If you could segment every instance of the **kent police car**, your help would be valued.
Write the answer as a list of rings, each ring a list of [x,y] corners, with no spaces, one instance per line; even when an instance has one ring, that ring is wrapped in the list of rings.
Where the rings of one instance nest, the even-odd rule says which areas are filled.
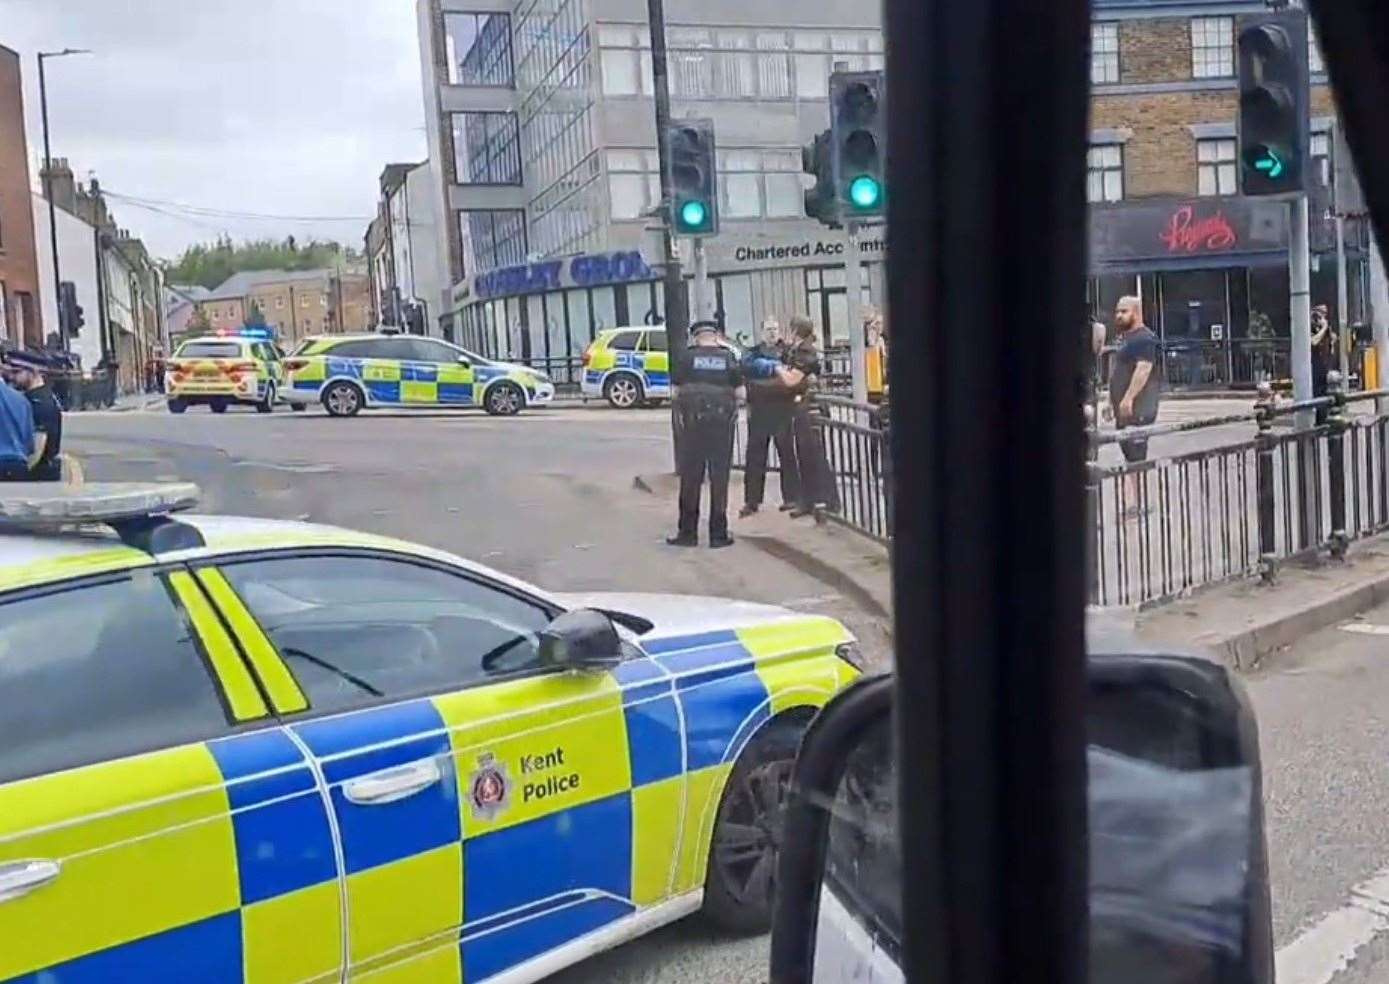
[[[607,329],[599,332],[582,356],[583,372],[581,391],[584,398],[602,398],[616,409],[627,409],[669,398],[671,391],[667,332],[665,327],[626,327]]]
[[[285,379],[279,357],[267,330],[249,329],[241,332],[225,332],[187,340],[180,345],[165,366],[165,387],[168,409],[175,414],[184,413],[189,406],[206,405],[215,413],[223,413],[232,404],[253,405],[258,412],[270,413]]]
[[[193,486],[94,486],[82,490],[12,486],[0,492],[0,651],[0,981],[535,981],[570,963],[701,909],[723,926],[746,932],[767,927],[780,810],[799,736],[812,714],[858,674],[855,642],[837,621],[762,605],[685,596],[552,594],[441,551],[378,536],[292,522],[169,514],[195,501]]]
[[[510,416],[525,408],[551,403],[556,390],[546,374],[520,365],[489,360],[441,340],[412,335],[380,334],[314,336],[304,340],[284,361],[288,381],[280,396],[297,410],[319,402],[333,416],[354,416],[365,408],[483,407],[490,415]]]

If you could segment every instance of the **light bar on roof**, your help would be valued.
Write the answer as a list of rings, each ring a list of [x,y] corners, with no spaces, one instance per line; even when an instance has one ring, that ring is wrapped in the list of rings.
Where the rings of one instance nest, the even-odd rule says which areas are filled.
[[[86,523],[109,523],[162,515],[192,508],[200,501],[200,489],[193,483],[151,483],[93,483],[77,486],[49,483],[0,483],[0,528],[43,529]]]

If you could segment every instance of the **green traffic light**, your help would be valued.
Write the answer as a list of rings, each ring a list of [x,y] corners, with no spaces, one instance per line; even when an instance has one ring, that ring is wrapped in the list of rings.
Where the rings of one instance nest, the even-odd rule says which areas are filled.
[[[708,216],[708,208],[702,201],[692,200],[684,203],[681,207],[679,215],[682,225],[688,228],[700,228],[706,223]]]
[[[1270,152],[1265,156],[1259,158],[1254,165],[1255,169],[1265,173],[1267,177],[1275,179],[1281,176],[1284,171],[1284,163],[1274,154]]]
[[[882,186],[873,176],[861,175],[851,182],[849,188],[849,198],[853,205],[861,209],[870,209],[878,206],[882,197]]]

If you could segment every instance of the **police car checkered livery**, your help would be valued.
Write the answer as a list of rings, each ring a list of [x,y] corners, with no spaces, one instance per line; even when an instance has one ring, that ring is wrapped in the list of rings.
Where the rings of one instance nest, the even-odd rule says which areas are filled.
[[[514,415],[527,406],[544,405],[554,399],[554,386],[544,373],[515,364],[490,361],[440,340],[408,335],[324,335],[307,339],[285,361],[288,380],[281,397],[298,408],[319,402],[335,416],[352,416],[370,407],[482,407],[491,415]]]
[[[388,539],[303,524],[194,516],[121,527],[121,535],[0,532],[0,835],[0,982],[528,981],[700,908],[741,929],[765,924],[771,855],[750,789],[780,789],[807,718],[854,677],[851,638],[835,620],[738,602],[662,596],[555,596],[444,553]],[[575,609],[604,609],[617,621],[622,654],[604,669],[537,664],[537,638],[555,618]]]
[[[665,328],[624,327],[602,330],[583,354],[583,375],[581,389],[584,398],[603,398],[616,409],[629,409],[650,401],[669,398],[671,390],[667,332]]]
[[[169,411],[182,414],[189,406],[206,405],[214,412],[221,413],[234,404],[252,405],[261,413],[272,413],[284,381],[283,367],[267,331],[251,330],[244,333],[227,333],[185,340],[165,366],[165,388]]]

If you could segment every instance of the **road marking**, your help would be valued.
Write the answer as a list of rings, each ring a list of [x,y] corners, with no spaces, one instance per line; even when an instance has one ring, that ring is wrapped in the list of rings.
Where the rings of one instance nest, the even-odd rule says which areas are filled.
[[[1360,634],[1373,635],[1389,635],[1389,625],[1378,624],[1359,622],[1352,622],[1340,626],[1342,631]]]
[[[1277,984],[1328,984],[1349,967],[1357,952],[1365,945],[1389,929],[1389,868],[1385,868],[1351,890],[1347,904],[1328,914],[1275,954]]]

